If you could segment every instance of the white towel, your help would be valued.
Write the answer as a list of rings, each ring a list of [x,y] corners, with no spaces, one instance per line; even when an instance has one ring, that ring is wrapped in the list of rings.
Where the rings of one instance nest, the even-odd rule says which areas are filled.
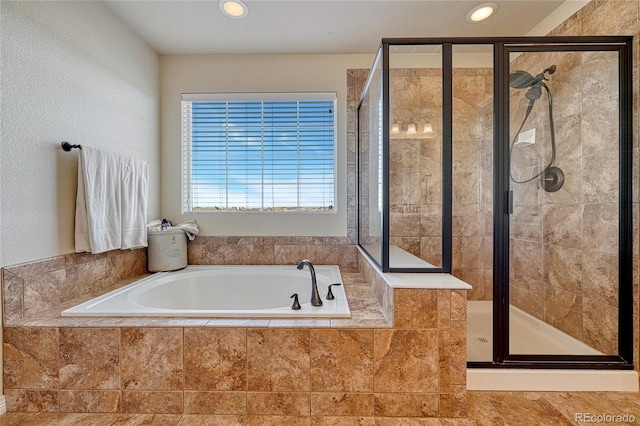
[[[149,169],[148,162],[131,158],[121,158],[121,172],[122,178],[121,201],[121,216],[122,236],[121,249],[125,249],[143,247],[147,247],[147,239],[146,224],[147,212]]]
[[[189,220],[174,226],[169,227],[164,230],[173,230],[180,229],[184,231],[190,241],[193,241],[199,232],[199,228],[195,220]],[[155,232],[162,231],[162,220],[154,220],[146,224],[148,232]]]
[[[129,159],[121,156],[84,145],[79,152],[78,173],[78,186],[76,202],[76,212],[75,247],[76,252],[100,253],[111,250],[146,246],[146,207],[148,196],[148,164],[142,161]]]
[[[182,229],[186,234],[189,240],[192,241],[194,240],[196,235],[199,233],[199,229],[197,224],[195,220],[189,220],[187,221],[179,224],[175,227]]]

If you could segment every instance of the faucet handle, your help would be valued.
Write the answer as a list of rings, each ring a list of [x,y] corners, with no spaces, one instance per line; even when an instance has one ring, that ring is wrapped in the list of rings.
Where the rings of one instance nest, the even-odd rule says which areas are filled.
[[[335,297],[332,292],[331,287],[334,286],[339,286],[343,284],[339,283],[335,283],[328,286],[328,292],[326,298],[327,300],[331,300],[335,299]]]
[[[294,301],[292,306],[291,309],[295,310],[299,310],[301,309],[301,305],[299,304],[298,295],[299,294],[295,293],[289,298],[294,298]]]

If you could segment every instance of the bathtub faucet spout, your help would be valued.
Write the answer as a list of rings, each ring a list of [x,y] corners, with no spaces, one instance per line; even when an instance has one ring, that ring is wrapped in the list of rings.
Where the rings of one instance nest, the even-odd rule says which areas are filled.
[[[311,298],[311,302],[310,302],[312,306],[322,306],[323,304],[318,292],[317,285],[315,269],[310,261],[305,259],[298,264],[297,269],[302,270],[306,264],[310,271],[311,275],[312,287]]]

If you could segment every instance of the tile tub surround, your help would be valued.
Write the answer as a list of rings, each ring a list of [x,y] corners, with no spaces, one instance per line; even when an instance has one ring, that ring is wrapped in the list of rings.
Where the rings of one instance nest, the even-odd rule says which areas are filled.
[[[25,411],[178,414],[201,414],[239,416],[296,416],[308,419],[319,416],[460,417],[466,414],[466,290],[393,289],[395,323],[392,327],[363,273],[342,273],[353,314],[351,319],[297,322],[278,320],[235,320],[128,318],[115,319],[61,318],[49,310],[49,318],[31,316],[6,320],[4,328],[4,380],[8,411]]]
[[[314,264],[323,265],[338,265],[342,271],[357,271],[357,250],[353,240],[348,237],[321,237],[299,236],[259,237],[220,236],[200,236],[188,244],[188,264],[193,265],[296,265],[303,259],[310,259]]]
[[[13,266],[2,268],[3,308],[3,317],[6,322],[26,317],[39,317],[71,300],[88,300],[87,295],[97,296],[105,293],[147,273],[146,249],[120,251],[116,250],[97,255],[85,253],[73,253]],[[357,250],[347,237],[205,237],[199,237],[188,245],[188,263],[192,265],[296,265],[304,258],[310,259],[316,264],[339,265],[342,272],[352,272],[358,269]]]
[[[146,273],[147,264],[146,249],[116,250],[96,255],[85,253],[73,253],[8,267],[2,268],[3,319],[5,324],[25,317],[40,316],[47,311],[58,308],[60,304],[75,298],[100,295],[111,289]]]

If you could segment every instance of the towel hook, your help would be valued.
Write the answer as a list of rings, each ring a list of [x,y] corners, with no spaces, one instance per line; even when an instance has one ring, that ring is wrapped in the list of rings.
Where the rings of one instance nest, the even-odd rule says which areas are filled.
[[[82,147],[81,145],[77,144],[72,144],[66,141],[63,141],[61,144],[63,150],[67,152],[71,151],[71,149],[81,149]]]

